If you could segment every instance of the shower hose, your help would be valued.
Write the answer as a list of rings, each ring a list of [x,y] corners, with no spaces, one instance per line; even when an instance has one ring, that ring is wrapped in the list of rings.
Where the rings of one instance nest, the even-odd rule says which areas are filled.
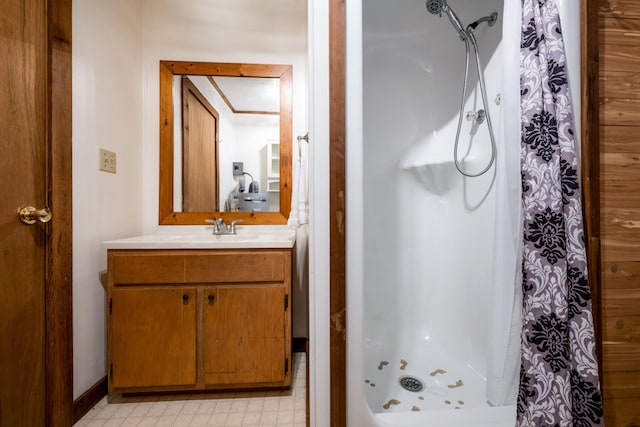
[[[496,157],[496,145],[488,105],[485,82],[480,60],[479,55],[477,42],[473,32],[473,28],[470,24],[465,32],[466,37],[461,37],[465,43],[466,55],[464,81],[461,101],[459,118],[454,146],[454,162],[457,170],[463,175],[467,177],[477,177],[483,175],[490,169],[494,162]],[[477,72],[479,81],[483,106],[486,113],[486,119],[490,137],[491,145],[491,157],[486,167],[477,173],[470,173],[463,170],[458,159],[458,147],[464,107],[468,82],[470,49],[469,40],[471,40],[475,54],[477,68]]]

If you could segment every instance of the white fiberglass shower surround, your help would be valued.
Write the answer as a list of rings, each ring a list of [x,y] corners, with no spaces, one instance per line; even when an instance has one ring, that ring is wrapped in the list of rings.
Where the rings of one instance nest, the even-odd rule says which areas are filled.
[[[455,168],[454,153],[465,68],[465,46],[447,14],[430,14],[423,0],[357,0],[346,2],[347,68],[347,232],[348,370],[347,410],[348,426],[437,426],[512,427],[515,421],[515,394],[511,405],[489,406],[487,394],[487,369],[491,356],[490,318],[495,307],[493,269],[501,262],[493,255],[496,236],[496,218],[496,164],[479,177],[465,177]],[[505,112],[503,100],[503,13],[506,0],[450,0],[446,1],[464,26],[497,11],[497,20],[492,27],[483,20],[475,30],[486,87],[486,105],[481,94],[473,50],[469,58],[469,77],[457,154],[461,168],[472,174],[482,170],[491,160],[491,142],[486,120],[477,119],[482,110],[489,110],[497,144],[505,144],[499,136],[505,121],[519,120],[519,111]],[[579,110],[579,1],[559,1],[575,112]]]

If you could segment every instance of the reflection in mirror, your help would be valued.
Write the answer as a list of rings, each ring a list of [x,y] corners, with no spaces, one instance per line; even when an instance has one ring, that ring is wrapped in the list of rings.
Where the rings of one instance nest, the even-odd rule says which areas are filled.
[[[291,66],[160,61],[160,224],[203,224],[206,218],[221,217],[229,220],[242,218],[245,224],[285,224],[289,213],[291,187]]]
[[[188,212],[219,211],[219,161],[218,157],[219,129],[220,118],[217,111],[204,93],[197,88],[195,82],[198,76],[189,77],[184,75],[177,84],[174,79],[174,95],[176,88],[181,87],[181,91],[174,101],[174,111],[180,111],[175,104],[181,105],[182,116],[174,116],[176,131],[174,138],[175,147],[174,156],[175,180],[181,179],[181,185],[174,185],[174,205],[176,209]],[[181,169],[182,173],[177,172]]]
[[[219,211],[235,212],[240,211],[259,212],[266,211],[279,212],[279,163],[273,168],[279,153],[279,123],[280,91],[278,78],[199,76],[184,76],[174,76],[173,89],[174,101],[173,112],[182,111],[182,116],[174,114],[174,207],[176,211],[190,212]],[[232,170],[232,164],[242,164],[242,170]]]

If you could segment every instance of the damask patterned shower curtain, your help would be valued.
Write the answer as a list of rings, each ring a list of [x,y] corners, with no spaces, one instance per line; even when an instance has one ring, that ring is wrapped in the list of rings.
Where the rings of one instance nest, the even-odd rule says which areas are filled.
[[[522,137],[521,158],[524,235],[523,272],[523,325],[521,341],[521,367],[516,426],[603,426],[593,323],[587,272],[577,158],[575,154],[575,139],[564,49],[557,7],[554,0],[522,0],[521,77],[521,115]]]

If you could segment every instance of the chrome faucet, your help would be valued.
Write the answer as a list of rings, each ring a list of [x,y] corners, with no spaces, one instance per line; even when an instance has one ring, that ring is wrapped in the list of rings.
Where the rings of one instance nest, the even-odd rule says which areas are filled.
[[[242,222],[242,219],[233,220],[230,224],[226,224],[222,218],[218,218],[214,219],[206,219],[205,222],[213,224],[213,235],[217,235],[236,234],[236,223]]]

